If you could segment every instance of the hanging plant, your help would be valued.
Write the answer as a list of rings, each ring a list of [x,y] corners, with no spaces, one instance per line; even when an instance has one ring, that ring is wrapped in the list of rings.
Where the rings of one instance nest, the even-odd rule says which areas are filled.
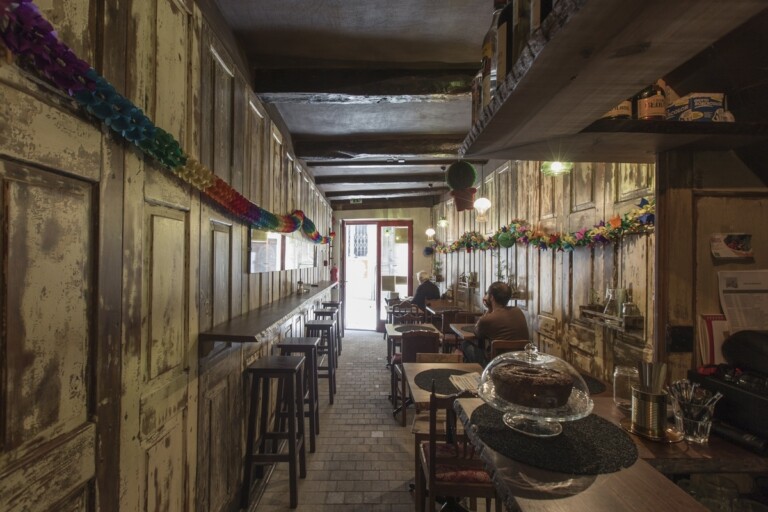
[[[460,160],[450,165],[446,172],[446,182],[451,189],[454,190],[468,189],[472,187],[476,181],[477,175],[476,170],[472,164],[466,161]]]

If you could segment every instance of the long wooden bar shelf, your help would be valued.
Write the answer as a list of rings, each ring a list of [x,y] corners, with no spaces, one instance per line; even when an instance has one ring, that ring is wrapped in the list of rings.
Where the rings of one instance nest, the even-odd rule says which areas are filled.
[[[611,108],[677,67],[766,8],[762,0],[741,0],[730,2],[715,0],[688,1],[684,0],[560,0],[540,28],[533,34],[520,58],[481,117],[472,128],[462,145],[459,154],[469,157],[542,160],[651,162],[658,151],[699,144],[711,148],[710,141],[727,149],[765,138],[766,127],[750,125],[727,126],[723,123],[711,123],[706,127],[692,125],[705,123],[681,123],[676,128],[654,125],[627,124],[619,128],[595,121]]]
[[[339,283],[327,281],[318,283],[316,287],[311,287],[310,292],[302,294],[295,294],[283,298],[217,325],[211,329],[199,334],[199,342],[226,342],[241,343],[262,341],[267,333],[275,326],[279,325],[295,316],[306,304],[335,287]]]

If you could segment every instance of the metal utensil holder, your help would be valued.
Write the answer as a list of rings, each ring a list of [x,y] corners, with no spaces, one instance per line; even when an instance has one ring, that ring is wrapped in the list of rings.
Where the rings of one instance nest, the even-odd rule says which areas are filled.
[[[664,436],[667,422],[666,414],[667,394],[665,390],[660,393],[652,393],[644,391],[637,386],[633,386],[632,391],[632,409],[631,418],[633,430],[639,434],[654,438],[660,438]]]

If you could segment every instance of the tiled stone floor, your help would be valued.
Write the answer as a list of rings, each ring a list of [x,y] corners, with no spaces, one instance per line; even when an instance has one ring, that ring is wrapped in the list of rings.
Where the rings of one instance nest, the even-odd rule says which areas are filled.
[[[409,427],[403,427],[393,418],[391,405],[388,399],[390,372],[385,366],[386,345],[381,333],[347,330],[344,338],[337,379],[337,392],[334,405],[328,405],[327,381],[320,380],[320,433],[315,454],[307,454],[307,478],[299,480],[299,505],[296,511],[317,512],[325,511],[344,512],[394,512],[414,510],[414,503],[409,488],[414,476],[414,451],[410,423],[414,414],[411,409],[408,415]],[[251,511],[266,512],[289,511],[287,463],[277,466],[261,499],[251,507]]]

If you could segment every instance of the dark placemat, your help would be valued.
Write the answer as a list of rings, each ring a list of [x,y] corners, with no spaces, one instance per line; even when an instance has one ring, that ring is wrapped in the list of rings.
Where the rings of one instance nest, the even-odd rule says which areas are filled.
[[[414,378],[415,383],[422,389],[429,391],[432,389],[432,381],[435,380],[435,392],[442,395],[452,395],[458,393],[459,390],[449,381],[449,376],[469,373],[467,371],[455,369],[432,369],[425,370],[417,374]]]
[[[432,332],[428,327],[417,325],[402,325],[394,328],[397,331],[402,333],[409,332],[417,331],[426,332]]]
[[[591,376],[582,373],[581,376],[585,382],[588,388],[590,395],[599,394],[605,391],[606,387],[604,383],[597,379]]]
[[[484,403],[472,413],[471,423],[477,426],[477,432],[482,442],[499,453],[524,464],[556,472],[581,475],[590,475],[615,472],[634,463],[638,456],[636,445],[625,431],[619,427],[593,414],[577,421],[562,422],[563,432],[557,436],[546,438],[538,438],[519,433],[506,426],[503,422],[503,413]]]

